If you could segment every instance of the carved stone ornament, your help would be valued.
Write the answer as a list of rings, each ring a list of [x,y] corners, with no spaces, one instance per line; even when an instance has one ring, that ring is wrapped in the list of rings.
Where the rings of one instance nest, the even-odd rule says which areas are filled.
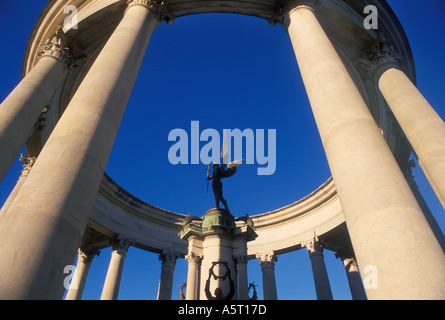
[[[174,269],[176,262],[176,261],[180,254],[167,251],[164,250],[159,256],[159,260],[161,261],[162,265],[162,267],[168,267]]]
[[[271,253],[265,253],[263,254],[259,254],[256,256],[260,263],[261,268],[263,269],[272,268],[273,270],[276,260],[277,262],[277,257],[275,254]]]
[[[129,239],[120,235],[114,240],[113,246],[113,250],[117,252],[120,256],[121,255],[125,256],[130,246],[130,245],[134,245],[135,241]]]
[[[268,21],[273,27],[277,24],[280,24],[287,28],[289,24],[289,13],[295,8],[299,6],[306,6],[310,7],[314,9],[320,4],[320,0],[288,0],[290,1],[282,0],[278,0],[275,5],[274,12],[271,17]]]
[[[378,39],[374,43],[369,50],[365,53],[363,57],[354,59],[354,62],[358,69],[363,75],[368,76],[372,78],[378,78],[379,73],[377,72],[382,66],[390,64],[390,65],[397,66],[401,64],[403,56],[397,52],[393,46],[388,44],[386,38],[383,33],[379,33]]]
[[[168,8],[166,1],[162,0],[127,0],[127,6],[129,7],[132,5],[141,4],[146,6],[151,9],[151,10],[158,21],[158,23],[160,23],[164,21],[168,24],[170,24],[174,21],[175,17],[171,14]]]
[[[22,176],[26,176],[29,172],[34,164],[36,160],[36,157],[29,156],[24,154],[21,154],[19,160],[19,161],[24,163],[23,165],[23,169],[21,172]]]
[[[323,248],[326,247],[325,243],[319,240],[317,236],[315,234],[313,238],[313,239],[310,240],[304,243],[302,243],[302,247],[305,247],[310,257],[317,255],[323,255]]]
[[[44,45],[39,48],[37,54],[40,56],[52,56],[60,60],[65,64],[66,68],[70,71],[78,66],[78,63],[86,58],[86,55],[80,51],[66,35],[63,31],[62,27],[59,26],[54,33],[51,39],[48,39]]]

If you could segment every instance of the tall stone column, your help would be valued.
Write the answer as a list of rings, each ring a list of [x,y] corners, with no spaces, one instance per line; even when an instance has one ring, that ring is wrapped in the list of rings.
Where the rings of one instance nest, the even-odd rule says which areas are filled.
[[[249,300],[248,291],[248,277],[247,266],[248,260],[247,256],[243,255],[242,256],[238,256],[234,258],[238,266],[238,299],[241,300]]]
[[[113,244],[113,249],[110,262],[105,281],[101,297],[101,300],[117,300],[123,268],[124,262],[130,245],[134,244],[134,241],[133,241],[121,236],[119,236]]]
[[[64,300],[79,300],[81,299],[87,277],[88,272],[94,257],[99,255],[101,251],[88,247],[83,247],[78,250],[78,260],[71,283],[66,296]]]
[[[172,288],[173,282],[174,272],[176,261],[180,254],[165,251],[159,255],[159,259],[162,263],[161,275],[160,280],[158,294],[158,300],[171,300],[172,294]]]
[[[7,211],[15,218],[3,220],[0,225],[0,250],[2,254],[0,261],[0,299],[61,299],[64,293],[63,280],[63,268],[73,263],[84,231],[124,112],[144,56],[151,34],[156,28],[162,12],[157,2],[151,1],[134,0],[130,2],[123,18],[107,42],[69,104],[62,117],[46,143],[25,182]]]
[[[350,288],[351,294],[353,300],[367,300],[367,298],[363,283],[360,276],[357,263],[355,258],[348,258],[340,253],[336,253],[336,257],[341,259],[347,276],[348,282]]]
[[[413,148],[418,158],[419,163],[437,196],[445,209],[445,124],[443,120],[437,113],[399,66],[398,60],[400,57],[386,42],[385,37],[380,37],[376,44],[372,49],[369,54],[370,65],[373,71],[373,77],[399,124]]]
[[[263,254],[256,256],[259,260],[262,272],[263,288],[263,292],[264,300],[277,300],[277,289],[276,284],[274,267],[277,260],[277,257],[272,253],[266,253],[268,254]]]
[[[328,276],[323,253],[323,245],[315,235],[314,238],[310,241],[303,243],[302,246],[306,248],[310,258],[313,274],[314,281],[316,292],[317,300],[333,300],[333,298]]]
[[[39,61],[2,103],[0,107],[0,183],[6,175],[26,141],[33,126],[37,120],[42,110],[67,75],[69,71],[74,65],[76,58],[80,56],[74,50],[60,27],[56,31],[52,39],[44,46],[40,49],[39,54],[41,57]]]
[[[186,300],[196,300],[197,298],[197,283],[198,269],[201,258],[192,253],[186,256],[186,259],[188,262],[187,287],[186,292]]]
[[[317,0],[291,1],[286,9],[285,22],[295,53],[339,197],[356,256],[361,270],[370,265],[378,271],[378,288],[367,290],[368,299],[445,299],[445,287],[439,284],[445,283],[445,256],[408,185],[394,157],[364,101],[337,52],[317,19],[315,8]]]

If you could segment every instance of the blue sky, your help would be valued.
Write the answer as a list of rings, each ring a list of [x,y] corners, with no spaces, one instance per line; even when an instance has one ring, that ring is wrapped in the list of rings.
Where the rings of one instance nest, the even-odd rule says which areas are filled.
[[[201,131],[211,127],[222,133],[222,129],[277,129],[276,172],[270,176],[257,176],[257,165],[242,165],[234,176],[224,181],[224,195],[234,216],[266,212],[296,201],[316,189],[331,176],[301,79],[288,35],[281,26],[271,27],[266,21],[253,17],[229,14],[204,14],[179,18],[171,25],[161,24],[151,38],[146,55],[111,154],[106,171],[121,186],[144,201],[175,212],[203,215],[214,203],[212,191],[206,192],[206,166],[202,164],[173,166],[168,160],[168,150],[174,144],[167,139],[170,131],[176,128],[184,129],[190,134],[190,121],[199,121]],[[441,116],[445,119],[445,63],[444,58],[445,6],[442,0],[428,0],[419,5],[415,0],[388,0],[404,27],[412,47],[417,71],[417,83],[420,90]],[[20,80],[24,53],[31,30],[46,2],[42,0],[0,0],[0,38],[4,48],[0,52],[1,69],[0,88],[0,101],[4,99]],[[160,263],[156,254],[130,248],[125,264],[119,299],[156,299],[160,270]],[[278,295],[279,299],[315,299],[310,261],[305,251],[299,251],[279,256],[276,268]],[[84,299],[99,299],[110,256],[110,249],[106,249],[93,261],[87,282]],[[325,254],[334,299],[350,299],[349,289],[341,262],[328,250]],[[441,227],[445,231],[445,213],[420,170],[416,168],[414,173],[422,193]],[[0,187],[0,204],[4,202],[19,176],[21,164],[17,161]],[[175,273],[173,298],[178,299],[179,285],[186,280],[186,262],[179,258]],[[258,261],[252,259],[249,263],[249,280],[259,284],[259,295],[262,299],[261,274]]]

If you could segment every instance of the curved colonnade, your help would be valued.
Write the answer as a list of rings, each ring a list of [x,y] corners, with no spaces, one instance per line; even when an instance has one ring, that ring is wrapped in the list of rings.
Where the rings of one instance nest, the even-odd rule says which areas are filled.
[[[12,141],[16,146],[7,149],[12,160],[25,141],[29,156],[26,161],[28,166],[2,209],[0,232],[3,244],[7,245],[0,273],[11,278],[3,282],[5,298],[60,298],[63,275],[54,276],[54,272],[73,260],[79,246],[85,263],[78,273],[85,273],[95,251],[112,245],[114,249],[102,299],[116,299],[126,251],[130,245],[161,254],[169,268],[163,268],[159,296],[164,299],[171,297],[171,282],[175,258],[186,257],[191,265],[196,262],[187,242],[178,237],[187,216],[155,207],[132,196],[105,174],[104,169],[124,110],[151,34],[159,23],[190,14],[213,12],[239,13],[264,18],[272,24],[282,23],[289,33],[331,169],[333,177],[307,197],[285,207],[251,217],[258,238],[247,243],[246,259],[258,258],[262,262],[264,299],[277,299],[273,276],[273,264],[277,255],[306,247],[310,255],[318,299],[332,299],[321,252],[323,248],[335,251],[347,261],[357,258],[359,265],[373,265],[379,269],[381,289],[367,291],[368,298],[443,298],[445,293],[442,285],[425,288],[424,283],[443,283],[445,260],[443,253],[443,236],[411,178],[409,157],[413,148],[440,199],[442,195],[440,145],[443,126],[414,87],[415,71],[411,51],[402,27],[385,1],[375,1],[379,14],[379,33],[363,27],[363,9],[368,2],[363,0],[229,1],[220,1],[80,0],[52,1],[45,8],[31,35],[24,62],[23,81],[3,104],[20,110],[17,118],[0,120],[21,132],[5,131],[0,139]],[[74,5],[78,11],[78,30],[63,29],[66,5]],[[356,265],[348,275],[354,298],[361,299],[365,296]],[[410,103],[428,120],[412,129],[412,121],[402,108]],[[39,255],[47,258],[42,267],[37,260],[16,274],[10,269],[12,265]],[[34,218],[40,191],[54,201],[37,209],[39,218]],[[73,158],[78,171],[66,173],[64,158]],[[24,235],[33,245],[17,254]],[[2,178],[9,168],[7,156],[0,165]],[[396,261],[407,269],[400,274],[390,266]],[[74,292],[68,293],[68,298],[79,298],[83,285]],[[34,127],[31,136],[22,136],[27,127]],[[36,182],[46,180],[38,192],[34,192]],[[410,283],[400,284],[406,274],[411,274]],[[246,290],[239,287],[239,299],[245,298]],[[428,275],[422,273],[426,265],[433,266]],[[421,257],[418,263],[410,263],[415,255]],[[114,67],[103,73],[111,60]],[[33,126],[36,121],[44,121],[44,126]],[[30,202],[33,206],[32,213],[26,214]],[[84,104],[93,106],[87,110],[80,110]],[[77,133],[77,142],[69,138]]]

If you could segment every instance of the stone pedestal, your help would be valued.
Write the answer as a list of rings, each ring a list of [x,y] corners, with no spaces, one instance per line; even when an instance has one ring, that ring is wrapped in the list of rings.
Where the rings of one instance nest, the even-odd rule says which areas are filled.
[[[253,228],[253,226],[244,221],[236,221],[232,214],[223,209],[210,209],[202,218],[190,219],[184,223],[184,227],[179,234],[180,239],[189,240],[189,256],[201,257],[200,278],[199,284],[196,288],[196,292],[189,292],[195,286],[187,284],[187,299],[194,297],[198,297],[202,300],[236,300],[238,297],[238,289],[242,292],[246,292],[248,288],[238,288],[236,257],[243,256],[247,256],[247,242],[254,240],[257,236]],[[245,286],[247,275],[243,273],[243,280],[239,286]],[[196,264],[189,265],[189,269],[194,268]],[[197,271],[193,270],[194,276]]]

